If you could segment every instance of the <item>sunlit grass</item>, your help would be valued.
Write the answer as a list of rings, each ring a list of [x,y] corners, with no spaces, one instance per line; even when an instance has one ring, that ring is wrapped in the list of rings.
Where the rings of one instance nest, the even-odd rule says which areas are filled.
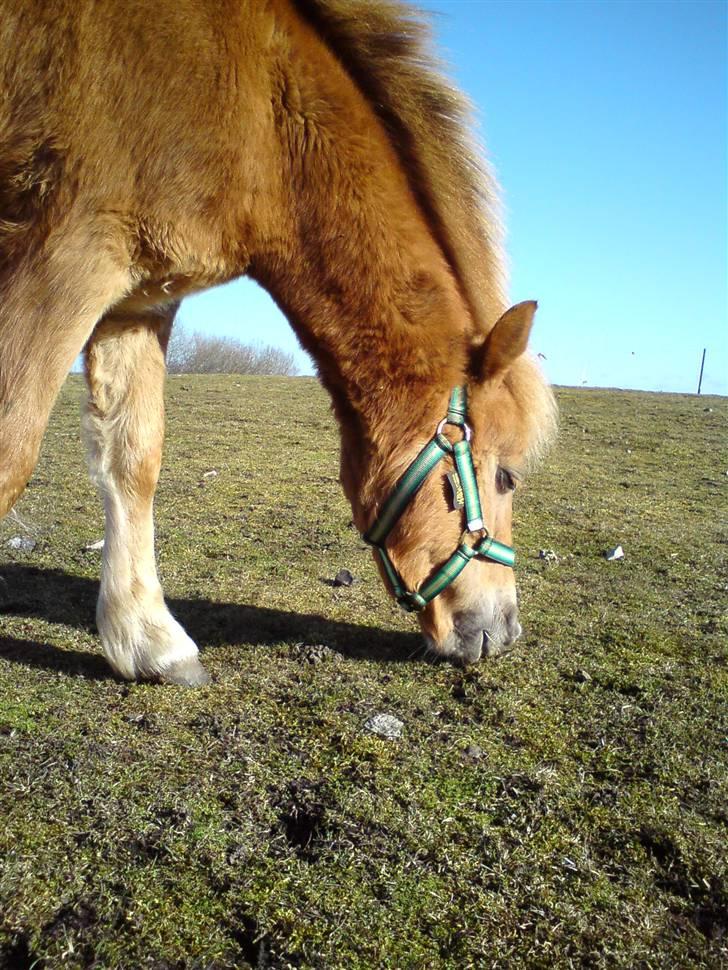
[[[551,457],[517,497],[517,543],[524,638],[513,656],[465,671],[410,658],[417,646],[414,623],[388,602],[338,486],[338,440],[324,395],[313,379],[176,377],[169,381],[166,459],[157,504],[159,566],[172,607],[201,646],[215,682],[200,691],[118,683],[100,658],[93,618],[100,554],[83,549],[103,534],[100,504],[86,476],[78,427],[81,381],[70,379],[56,408],[35,477],[12,517],[0,526],[0,816],[0,966],[139,968],[316,967],[717,966],[726,960],[726,570],[726,400],[635,393],[561,390],[561,437]],[[363,730],[368,717],[383,710],[405,722],[401,740],[384,741]],[[11,553],[5,542],[18,533],[35,537],[33,553]],[[344,566],[362,581],[338,590],[328,581]],[[602,553],[620,543],[625,560],[608,564]],[[539,549],[554,550],[558,563],[538,559]],[[300,642],[331,648],[306,651]]]

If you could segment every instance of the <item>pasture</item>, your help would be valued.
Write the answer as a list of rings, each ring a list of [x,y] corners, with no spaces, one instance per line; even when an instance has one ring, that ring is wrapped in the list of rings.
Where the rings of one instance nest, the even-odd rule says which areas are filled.
[[[313,379],[179,376],[167,381],[168,437],[156,509],[160,573],[172,609],[199,644],[214,683],[198,691],[117,681],[106,667],[93,626],[100,553],[84,548],[102,536],[101,504],[87,477],[78,424],[83,381],[70,377],[55,408],[36,473],[16,509],[0,526],[0,966],[4,968],[79,968],[180,970],[233,968],[628,967],[716,967],[728,960],[726,709],[727,399],[628,392],[561,389],[561,435],[550,457],[515,498],[517,570],[524,634],[513,655],[462,671],[421,657],[415,621],[389,602],[338,485],[338,436],[323,392]],[[365,730],[367,719],[383,711],[403,721],[402,737],[389,741]],[[348,588],[331,584],[342,567],[360,580]],[[32,552],[8,548],[15,535],[34,539]],[[611,564],[602,553],[619,542],[627,557]],[[555,551],[557,562],[538,558],[539,549]]]

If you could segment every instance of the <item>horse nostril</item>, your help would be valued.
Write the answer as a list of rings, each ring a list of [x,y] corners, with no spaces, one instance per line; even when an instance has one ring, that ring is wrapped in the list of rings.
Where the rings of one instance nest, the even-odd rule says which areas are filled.
[[[505,607],[496,611],[487,629],[482,632],[482,656],[497,657],[509,652],[521,634],[521,626],[518,620],[518,614],[517,605],[508,603]]]

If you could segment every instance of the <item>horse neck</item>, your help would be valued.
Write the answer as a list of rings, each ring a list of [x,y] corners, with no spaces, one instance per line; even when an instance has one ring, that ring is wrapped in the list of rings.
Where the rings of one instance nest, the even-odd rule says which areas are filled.
[[[417,192],[373,107],[312,28],[302,20],[287,0],[275,0],[276,16],[285,27],[279,32],[275,75],[281,82],[270,93],[278,152],[265,176],[272,188],[261,245],[251,255],[250,271],[272,294],[287,315],[300,340],[316,362],[323,382],[330,394],[342,433],[342,477],[350,496],[366,503],[379,489],[389,487],[383,468],[394,474],[441,419],[449,388],[463,380],[474,323],[434,232],[417,201]]]
[[[315,361],[324,386],[330,393],[342,435],[342,480],[354,508],[355,518],[381,499],[443,417],[449,389],[463,381],[471,319],[444,258],[407,189],[389,202],[380,198],[364,216],[360,199],[347,199],[342,191],[334,189],[335,208],[322,196],[317,220],[306,221],[282,258],[256,261],[255,274],[285,311],[300,340]]]

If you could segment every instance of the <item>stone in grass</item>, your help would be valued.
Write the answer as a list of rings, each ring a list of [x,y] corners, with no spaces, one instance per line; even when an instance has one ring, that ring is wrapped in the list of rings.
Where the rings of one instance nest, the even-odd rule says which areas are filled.
[[[464,751],[463,754],[466,760],[471,761],[476,761],[481,759],[485,753],[483,749],[478,744],[470,743]]]
[[[7,541],[7,545],[11,550],[26,552],[32,552],[35,548],[37,544],[35,540],[29,537],[19,536],[15,536]]]
[[[538,557],[548,563],[558,563],[558,556],[553,550],[549,549],[540,549],[539,552]]]
[[[365,723],[364,727],[368,731],[381,737],[391,740],[398,739],[402,734],[404,727],[404,723],[392,715],[384,713],[378,713],[369,718]]]
[[[349,587],[355,584],[357,580],[348,569],[341,569],[334,578],[333,583],[334,587]]]
[[[84,551],[99,551],[103,549],[105,540],[103,538],[88,544],[84,547]]]
[[[605,552],[605,557],[607,561],[615,561],[623,559],[625,555],[624,551],[621,545],[617,545],[617,546]]]
[[[340,659],[340,655],[325,644],[319,643],[310,643],[301,642],[294,644],[291,653],[292,657],[302,662],[315,665],[327,660],[336,660]]]

